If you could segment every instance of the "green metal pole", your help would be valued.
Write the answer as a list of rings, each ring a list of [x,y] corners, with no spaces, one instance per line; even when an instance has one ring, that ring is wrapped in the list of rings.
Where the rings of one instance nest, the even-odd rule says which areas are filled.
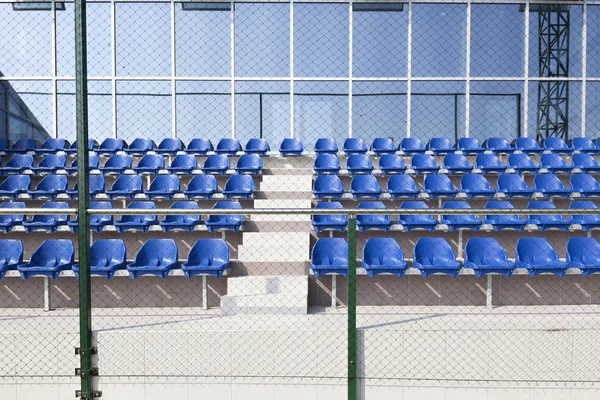
[[[347,237],[348,245],[348,277],[347,281],[348,313],[347,333],[348,337],[348,400],[357,400],[357,378],[356,355],[357,351],[356,346],[357,339],[356,322],[356,220],[354,216],[349,216]]]
[[[92,389],[91,374],[92,370],[91,359],[92,352],[91,307],[91,284],[88,257],[90,245],[89,216],[87,212],[89,205],[89,192],[88,188],[89,176],[88,134],[87,59],[86,26],[86,0],[75,0],[75,32],[76,108],[77,145],[78,221],[79,284],[80,340],[80,367],[81,389],[80,395],[82,399],[92,399],[94,394]]]

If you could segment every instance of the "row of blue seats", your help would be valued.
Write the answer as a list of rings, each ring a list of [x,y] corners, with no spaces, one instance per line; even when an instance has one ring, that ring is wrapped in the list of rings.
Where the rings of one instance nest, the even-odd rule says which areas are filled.
[[[167,168],[163,155],[151,154],[144,155],[138,162],[136,166],[132,165],[132,156],[125,154],[115,154],[110,156],[103,165],[99,167],[99,157],[95,154],[89,154],[89,170],[99,170],[104,173],[122,173],[129,169],[139,174],[157,174],[160,170],[167,169],[170,173],[179,174],[190,174],[199,166],[195,155],[176,155]],[[77,170],[77,158],[67,167],[65,155],[46,155],[35,167],[33,156],[18,154],[12,157],[0,170],[0,174],[17,174],[30,170],[35,174],[48,174],[63,170],[70,174],[75,174]],[[253,154],[244,154],[237,161],[234,168],[236,173],[256,175],[262,173],[263,163],[259,155]],[[231,166],[228,156],[220,154],[212,154],[207,157],[201,169],[206,174],[225,174]]]
[[[111,215],[90,215],[90,230],[101,233],[105,227],[114,226],[117,232],[134,231],[147,232],[151,226],[159,225],[164,232],[174,231],[178,230],[192,232],[196,226],[204,224],[209,232],[221,230],[239,231],[244,221],[243,215],[210,215],[208,219],[202,220],[200,215],[168,215],[160,221],[150,210],[158,209],[153,202],[135,201],[129,204],[127,208],[136,209],[148,209],[150,214],[142,215],[123,215],[117,220]],[[7,233],[13,231],[15,227],[22,226],[26,232],[44,231],[54,233],[61,226],[68,226],[73,233],[78,231],[78,220],[69,220],[68,215],[60,214],[58,210],[56,215],[35,215],[26,220],[23,215],[18,214],[10,215],[0,215],[0,230]],[[221,201],[214,204],[213,209],[243,209],[238,201]],[[171,209],[199,209],[198,203],[181,201],[172,203]],[[47,202],[41,207],[60,210],[68,207],[67,202]],[[90,202],[90,209],[112,209],[111,202]],[[25,208],[25,204],[21,202],[5,202],[0,204],[0,208]]]
[[[500,174],[496,181],[496,188],[492,188],[485,176],[477,174],[466,174],[461,176],[459,190],[455,187],[448,175],[442,174],[433,174],[425,176],[423,183],[423,192],[418,189],[414,180],[409,175],[392,175],[387,179],[386,190],[390,195],[392,199],[403,198],[417,198],[421,193],[426,194],[428,198],[437,198],[442,197],[453,198],[460,194],[469,199],[478,197],[491,198],[500,192],[507,198],[518,197],[531,198],[535,193],[542,197],[568,197],[574,195],[585,198],[600,196],[600,183],[590,174],[574,174],[570,176],[570,188],[566,187],[556,174],[548,174],[535,174],[533,181],[533,188],[530,188],[521,176],[514,174]],[[372,175],[355,175],[350,182],[350,192],[354,199],[367,198],[379,199],[383,192],[377,178]],[[321,175],[314,180],[313,193],[316,199],[341,199],[344,193],[344,189],[341,179],[335,175]]]
[[[445,225],[449,231],[464,229],[478,231],[483,224],[490,225],[494,231],[498,231],[508,229],[522,231],[529,225],[535,225],[539,231],[554,229],[566,231],[574,225],[579,225],[581,230],[586,231],[596,228],[600,228],[600,213],[598,214],[566,215],[552,214],[528,215],[525,219],[516,214],[498,215],[485,215],[483,221],[475,215],[442,215],[439,221],[431,215],[424,214],[412,215],[399,215],[396,222],[402,226],[403,231],[420,230],[434,231],[438,225]],[[356,215],[357,229],[362,232],[374,229],[386,231],[390,231],[393,221],[389,215]],[[347,215],[313,215],[312,224],[315,231],[333,230],[344,232],[347,226]],[[515,209],[509,201],[488,201],[483,208],[490,209]],[[429,209],[424,201],[405,201],[400,204],[400,209]],[[472,209],[466,201],[446,201],[441,208],[448,209]],[[555,209],[554,203],[547,201],[532,201],[526,207],[530,209]],[[590,201],[571,201],[570,209],[597,209],[596,205]],[[358,209],[387,209],[382,202],[362,202],[358,204]],[[321,209],[344,209],[340,202],[320,202],[315,207]]]
[[[495,238],[471,238],[466,242],[464,264],[457,260],[454,253],[446,239],[440,238],[419,238],[414,246],[412,265],[419,270],[422,276],[426,277],[436,273],[441,273],[456,277],[463,268],[472,269],[477,277],[492,273],[497,273],[510,278],[516,268],[525,268],[531,277],[543,273],[550,273],[563,277],[569,267],[581,270],[582,277],[600,271],[600,244],[594,238],[569,238],[566,248],[566,261],[561,261],[549,242],[543,238],[521,238],[517,241],[514,262],[509,260],[505,251]],[[371,238],[366,241],[362,254],[362,266],[370,277],[384,273],[389,273],[403,277],[408,266],[398,243],[393,238]],[[328,274],[336,274],[347,276],[348,266],[348,248],[345,238],[320,238],[312,249],[311,268],[316,277]]]
[[[91,198],[101,195],[105,195],[110,199],[122,198],[127,199],[139,198],[143,196],[149,199],[160,198],[171,199],[176,195],[182,193],[189,199],[203,198],[210,199],[219,192],[216,176],[212,175],[194,175],[185,189],[181,191],[180,178],[176,175],[156,175],[146,190],[143,189],[143,179],[138,175],[121,175],[115,180],[110,189],[105,189],[105,179],[103,175],[89,175],[89,191]],[[10,198],[14,200],[18,199],[21,194],[27,194],[34,199],[56,199],[58,195],[66,194],[72,199],[76,199],[78,195],[77,182],[72,189],[68,189],[68,180],[66,175],[45,175],[34,188],[29,189],[31,178],[27,175],[10,175],[0,183],[0,198]],[[222,192],[225,199],[239,198],[248,200],[252,198],[255,189],[254,178],[248,175],[232,175],[227,179]]]
[[[508,155],[508,164],[504,165],[497,155],[480,153],[475,158],[474,166],[463,154],[445,154],[441,166],[431,154],[416,154],[412,156],[410,163],[410,169],[414,173],[436,173],[442,169],[453,174],[470,173],[478,170],[482,173],[502,173],[508,170],[513,170],[517,173],[523,173],[527,172],[536,173],[543,169],[553,173],[571,173],[575,168],[585,172],[600,173],[600,165],[589,153],[580,153],[572,155],[572,165],[567,164],[566,160],[557,153],[544,154],[540,155],[540,163],[536,164],[529,155],[522,153]],[[384,154],[379,158],[378,167],[382,175],[399,174],[405,174],[409,169],[401,156],[397,154]],[[371,174],[375,168],[371,159],[367,154],[353,154],[347,157],[346,169],[350,175],[363,174]],[[313,169],[317,175],[338,174],[341,168],[340,162],[335,154],[319,154],[315,159]]]
[[[180,265],[178,257],[178,249],[176,243],[171,239],[151,239],[145,242],[138,251],[132,263],[127,263],[125,246],[122,240],[116,239],[104,239],[95,241],[91,246],[89,254],[90,270],[91,274],[105,277],[111,279],[118,270],[127,270],[132,279],[143,275],[152,275],[164,278],[173,270],[181,268],[187,278],[201,274],[221,277],[225,269],[229,268],[229,248],[223,239],[197,239],[190,250],[186,261]],[[32,254],[28,263],[24,263],[23,258],[23,247],[20,240],[0,240],[0,254],[4,255],[0,261],[0,279],[4,278],[7,271],[17,270],[23,279],[35,276],[45,276],[56,280],[62,271],[72,270],[78,278],[79,271],[79,265],[74,262],[74,246],[70,240],[45,240]]]
[[[518,138],[510,142],[504,138],[492,137],[485,140],[482,145],[476,138],[459,138],[455,145],[447,138],[431,138],[426,145],[419,138],[403,138],[397,147],[391,137],[374,139],[370,148],[375,155],[392,154],[398,151],[404,154],[415,154],[428,152],[438,155],[459,152],[466,154],[474,154],[487,152],[496,153],[511,153],[515,152],[532,153],[555,152],[567,154],[574,152],[600,153],[600,144],[599,139],[592,140],[588,138],[571,138],[567,144],[563,139],[556,137],[546,138],[541,145],[533,138]],[[349,138],[344,140],[343,150],[346,155],[367,153],[368,147],[365,141],[359,138]],[[320,154],[337,154],[339,150],[338,145],[333,138],[318,138],[314,145],[315,153]]]
[[[99,144],[93,139],[88,139],[88,149],[103,154],[110,154],[118,152],[123,152],[142,155],[148,152],[154,152],[159,154],[174,155],[180,152],[203,155],[213,151],[219,154],[234,155],[242,151],[249,154],[265,155],[270,149],[268,143],[265,139],[251,138],[243,150],[239,140],[232,138],[223,138],[218,142],[216,148],[207,138],[194,138],[186,146],[181,139],[173,138],[165,138],[157,146],[152,139],[142,138],[135,139],[129,144],[120,138],[107,138]],[[29,138],[21,138],[9,147],[7,140],[0,140],[0,150],[9,153],[24,153],[33,152],[37,154],[44,154],[61,152],[70,153],[76,153],[76,140],[71,146],[67,140],[53,138],[47,139],[40,147],[35,139]]]

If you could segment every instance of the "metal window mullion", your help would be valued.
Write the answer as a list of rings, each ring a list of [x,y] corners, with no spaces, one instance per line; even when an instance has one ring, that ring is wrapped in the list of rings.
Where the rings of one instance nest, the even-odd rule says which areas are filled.
[[[114,0],[111,3],[111,36],[112,34],[111,43],[111,60],[112,58],[111,67],[111,80],[112,102],[112,113],[113,137],[117,139],[117,87],[116,70],[117,64],[116,41],[116,5]]]
[[[348,39],[349,47],[349,53],[348,60],[349,64],[348,69],[348,136],[350,139],[353,135],[353,2],[354,1],[350,0],[348,5],[349,9],[349,41]]]
[[[58,138],[58,109],[57,86],[57,38],[56,17],[56,13],[55,0],[52,0],[52,22],[51,33],[52,53],[51,57],[52,69],[52,124],[53,128],[54,138]]]
[[[234,8],[235,4],[233,0],[229,3],[231,4],[230,15],[230,64],[231,106],[230,110],[231,114],[231,137],[234,138],[236,137],[236,131],[235,108],[235,10]]]
[[[587,79],[587,2],[584,0],[582,7],[582,68],[581,75],[582,73],[581,92],[581,132],[580,136],[585,138],[586,134],[586,113]]]
[[[406,116],[406,137],[411,137],[411,103],[412,81],[412,17],[413,5],[412,0],[408,1],[408,13],[407,20],[408,18],[407,29],[407,87]]]
[[[171,0],[171,87],[171,101],[172,99],[171,111],[172,125],[171,123],[172,134],[172,138],[177,138],[177,121],[176,92],[176,82],[175,78],[176,74],[176,47],[175,28],[176,30],[175,21],[175,1]]]
[[[466,38],[465,69],[466,76],[465,89],[465,129],[464,136],[469,138],[470,134],[470,110],[471,70],[471,18],[472,4],[470,0],[467,4]]]
[[[529,113],[528,109],[529,107],[529,31],[530,27],[529,21],[530,5],[528,0],[525,4],[524,19],[524,77],[523,100],[523,127],[522,131],[523,133],[523,137],[528,137]]]
[[[295,116],[294,97],[294,45],[294,1],[292,0],[290,2],[290,75],[289,79],[290,87],[290,137],[294,139],[294,120]]]

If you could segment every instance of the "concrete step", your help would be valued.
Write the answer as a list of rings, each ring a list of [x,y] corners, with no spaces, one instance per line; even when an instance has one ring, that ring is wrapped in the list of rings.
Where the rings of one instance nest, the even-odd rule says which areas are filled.
[[[306,232],[245,232],[243,235],[243,245],[238,247],[238,259],[243,262],[256,261],[306,261],[309,257],[310,234]]]
[[[264,192],[312,192],[312,175],[298,175],[294,176],[276,175],[264,175],[259,189]]]
[[[258,199],[254,201],[254,208],[303,208],[307,209],[311,208],[311,200],[309,199],[288,200],[282,199],[268,199],[266,200]],[[252,221],[279,221],[283,222],[288,221],[310,221],[311,219],[310,215],[295,215],[273,214],[271,215],[257,215],[252,217]]]
[[[234,296],[265,295],[278,295],[284,293],[293,292],[299,289],[303,289],[307,282],[307,276],[289,276],[281,275],[270,276],[266,275],[264,276],[254,276],[232,277],[227,279],[227,294]]]

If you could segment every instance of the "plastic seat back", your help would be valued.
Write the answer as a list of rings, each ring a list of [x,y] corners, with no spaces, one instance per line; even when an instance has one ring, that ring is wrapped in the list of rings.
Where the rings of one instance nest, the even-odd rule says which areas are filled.
[[[179,178],[175,175],[157,175],[151,183],[149,188],[149,192],[168,192],[172,193],[179,192],[180,188],[180,183]]]
[[[67,184],[67,175],[46,175],[38,184],[35,189],[36,192],[51,192],[49,193],[63,192],[66,190]]]
[[[24,219],[24,215],[18,215],[14,214],[12,215],[0,215],[0,224],[6,227],[15,224],[21,224]],[[18,202],[12,201],[10,202],[3,202],[0,204],[0,208],[26,208],[24,202]]]
[[[158,153],[175,154],[180,151],[184,151],[184,145],[181,139],[175,138],[166,138],[161,141],[156,150]]]
[[[597,171],[600,170],[600,165],[593,157],[593,156],[587,153],[578,153],[572,155],[572,161],[573,167],[578,168],[584,170],[589,169]]]
[[[224,188],[224,192],[232,192],[236,193],[253,192],[254,188],[254,180],[251,176],[247,175],[231,175],[226,182]]]
[[[550,173],[548,174],[536,174],[534,178],[534,186],[535,190],[542,191],[565,191],[565,186],[555,174]]]
[[[188,144],[186,151],[189,154],[197,154],[204,155],[213,150],[213,146],[211,142],[206,138],[193,138]]]
[[[88,159],[89,169],[98,169],[99,167],[99,160],[98,155],[94,154],[89,154]],[[74,159],[69,168],[70,171],[71,169],[73,173],[77,171],[78,161],[77,159]]]
[[[243,220],[243,215],[239,214],[232,215],[209,215],[207,222],[215,224],[225,223],[232,224],[241,224]],[[214,204],[213,209],[242,209],[241,204],[237,201],[219,201]]]
[[[8,161],[5,167],[13,169],[19,169],[23,170],[32,168],[34,159],[32,155],[16,154]]]
[[[163,156],[156,154],[145,154],[140,160],[134,170],[141,171],[145,170],[150,171],[156,171],[160,169],[164,168],[164,160]]]
[[[476,138],[470,138],[472,137],[467,138],[463,137],[464,138],[459,138],[456,145],[456,149],[464,152],[462,153],[470,154],[484,151],[481,144]]]
[[[28,189],[31,182],[31,179],[29,175],[10,175],[0,183],[0,192],[7,192],[24,193]]]
[[[41,145],[40,150],[48,152],[52,152],[63,151],[68,144],[67,143],[65,139],[55,138],[49,138]]]
[[[500,244],[495,238],[469,238],[465,247],[465,262],[469,262],[475,264],[476,266],[495,265],[499,263],[508,261],[508,257],[505,251]]]
[[[117,138],[107,138],[102,142],[98,148],[98,152],[104,153],[105,152],[111,153],[114,152],[123,151],[127,146],[123,139]]]
[[[4,274],[2,271],[4,267],[9,266],[13,266],[23,263],[23,248],[21,240],[4,239],[0,241],[0,278],[2,278]]]
[[[216,177],[213,175],[195,175],[190,181],[187,187],[186,191],[192,192],[213,193],[217,191],[218,189]]]
[[[222,138],[218,143],[215,150],[216,154],[222,154],[235,155],[237,152],[243,150],[238,140],[233,138]]]
[[[435,154],[443,154],[451,152],[455,149],[449,139],[445,138],[431,138],[427,145],[427,150],[431,151]]]
[[[13,152],[28,152],[33,151],[35,150],[37,146],[37,142],[35,139],[31,138],[22,138],[18,140],[12,145],[12,146],[10,150]]]
[[[333,138],[318,138],[315,143],[314,149],[315,153],[320,154],[337,154],[338,150],[338,146]]]
[[[379,160],[379,168],[383,174],[395,174],[402,173],[406,170],[406,166],[404,161],[400,155],[396,154],[382,154]]]
[[[288,155],[296,156],[300,156],[304,150],[303,145],[301,141],[295,138],[285,138],[282,142],[280,146],[280,152],[281,156],[290,156]]]
[[[134,154],[144,154],[149,151],[153,150],[155,146],[153,140],[146,138],[135,138],[131,143],[126,151],[127,153]]]
[[[100,239],[95,241],[90,248],[90,267],[97,268],[107,267],[112,265],[125,263],[126,249],[123,241],[119,239]]]
[[[337,174],[340,169],[340,164],[338,159],[336,155],[330,154],[318,154],[315,159],[314,164],[314,169],[317,174],[326,174],[330,173]]]
[[[497,187],[499,191],[509,192],[528,191],[530,190],[523,178],[517,174],[500,174],[497,179]]]
[[[443,174],[432,174],[430,175],[426,175],[424,179],[424,185],[425,191],[430,192],[456,192],[456,189],[451,181],[447,175]]]
[[[352,154],[348,156],[346,166],[347,170],[351,173],[371,173],[373,169],[373,165],[371,161],[369,156],[365,154]]]
[[[442,215],[442,223],[453,224],[476,224],[478,225],[482,222],[474,215]],[[444,209],[471,209],[471,206],[465,201],[445,201],[442,207]]]
[[[368,238],[363,248],[362,257],[363,264],[374,265],[378,266],[404,264],[404,256],[400,247],[395,239],[391,238]]]
[[[50,239],[44,241],[33,253],[30,258],[30,265],[40,267],[55,267],[59,265],[72,264],[74,259],[74,247],[71,240],[55,239]]]
[[[122,171],[126,169],[130,169],[132,166],[132,160],[131,156],[124,154],[112,154],[106,161],[102,168],[117,171]]]
[[[528,154],[522,153],[518,153],[516,154],[510,154],[508,158],[508,167],[516,170],[517,171],[537,171],[539,168],[531,158]]]
[[[416,262],[424,266],[436,266],[445,265],[456,261],[455,254],[446,240],[442,238],[419,238],[415,245],[413,255]]]
[[[411,165],[414,170],[421,170],[425,169],[430,170],[435,170],[440,169],[434,157],[428,154],[414,154],[411,159]]]
[[[492,137],[485,140],[484,145],[485,148],[491,150],[503,152],[513,150],[509,142],[504,138],[496,137]]]
[[[325,196],[330,195],[337,197],[342,195],[344,190],[342,183],[339,177],[335,175],[321,175],[316,177],[313,188],[313,193],[316,195],[321,195]]]
[[[543,150],[540,146],[538,142],[532,137],[518,137],[513,142],[513,146],[515,149],[519,149],[526,152],[540,152]]]
[[[505,168],[500,159],[494,154],[479,154],[476,156],[475,163],[476,167],[481,169],[485,171],[488,170],[501,170],[505,169]]]
[[[187,260],[187,264],[193,266],[220,266],[229,262],[229,249],[225,240],[214,238],[205,238],[203,239],[198,239],[189,252]]]
[[[109,214],[95,214],[90,216],[90,225],[94,226],[95,225],[100,225],[105,223],[112,224],[113,220],[113,216]],[[109,202],[90,202],[90,209],[111,209],[113,205]]]
[[[415,182],[410,175],[394,175],[390,176],[387,182],[387,191],[392,193],[393,192],[405,192],[418,193],[419,191]]]
[[[91,151],[97,148],[98,144],[97,143],[94,139],[88,139],[88,144],[87,148],[90,152]],[[70,153],[76,152],[77,148],[77,140],[75,140],[68,149]]]
[[[600,193],[600,184],[592,175],[585,173],[580,174],[575,174],[571,175],[570,181],[571,189],[576,192],[594,192]]]
[[[568,146],[561,137],[549,137],[545,139],[544,138],[543,146],[544,144],[544,149],[555,151],[563,151],[570,150]]]
[[[574,138],[570,139],[570,147],[576,150],[585,151],[591,151],[595,152],[597,149],[596,145],[594,143],[590,138],[586,137],[576,137],[578,138]]]
[[[174,224],[190,224],[188,225],[197,224],[200,220],[200,215],[166,215],[164,219],[161,223]],[[200,208],[197,202],[191,201],[176,201],[171,205],[170,209],[198,209]]]
[[[573,262],[581,264],[583,266],[591,265],[597,268],[600,264],[600,244],[595,238],[576,237],[568,239],[566,247],[567,258],[567,262]]]
[[[197,160],[194,155],[186,154],[181,154],[174,157],[170,165],[169,170],[172,172],[190,172],[195,169],[196,169],[197,165]]]
[[[128,192],[138,192],[142,190],[143,182],[141,177],[137,175],[121,175],[116,179],[111,188],[111,191]]]
[[[213,154],[208,156],[205,161],[202,169],[209,172],[214,171],[220,171],[220,172],[228,170],[230,167],[230,163],[229,159],[226,155],[222,154]]]
[[[551,153],[547,154],[542,154],[540,158],[540,164],[543,168],[552,169],[563,168],[568,168],[566,161],[557,153]]]
[[[270,147],[266,139],[260,138],[252,138],[248,140],[245,149],[245,154],[255,154],[260,156],[264,156],[269,150],[270,152]]]
[[[324,266],[332,266],[347,267],[348,263],[348,249],[346,240],[342,238],[319,238],[315,244],[311,252],[311,260],[313,265]]]
[[[396,149],[396,145],[394,143],[392,138],[387,137],[385,138],[375,138],[372,143],[371,148],[374,154],[378,156],[384,154],[391,154],[395,153]]]
[[[142,224],[147,225],[157,220],[156,214],[139,214],[135,215],[122,215],[118,223],[135,224]],[[154,202],[146,201],[133,201],[126,207],[133,209],[147,209],[151,210],[157,208]]]
[[[516,247],[516,253],[517,261],[525,262],[525,263],[533,265],[542,265],[551,263],[558,260],[558,255],[547,240],[544,238],[519,238]]]
[[[43,169],[53,170],[60,169],[64,169],[66,165],[66,156],[62,155],[49,154],[42,159],[38,164],[38,168]]]
[[[368,151],[368,146],[364,140],[360,138],[346,138],[343,145],[344,152],[346,155],[355,154],[364,154]]]
[[[178,256],[178,251],[176,243],[173,239],[148,239],[138,251],[135,257],[134,266],[148,266],[153,267],[169,265],[177,262]]]
[[[312,218],[313,224],[328,224],[332,223],[337,222],[341,224],[347,224],[347,216],[343,214],[338,215],[313,215]],[[315,207],[317,209],[343,209],[342,203],[336,202],[318,202]]]
[[[243,154],[238,160],[235,166],[235,170],[239,173],[249,172],[253,173],[257,173],[261,171],[263,167],[263,163],[261,157],[256,154]]]
[[[572,214],[572,223],[577,224],[583,225],[584,229],[591,227],[596,227],[600,226],[600,214]],[[569,208],[574,209],[595,209],[597,208],[596,204],[592,201],[572,201],[569,206]]]
[[[484,175],[478,174],[466,174],[461,177],[460,184],[461,191],[470,192],[492,192],[493,190],[489,182]]]
[[[356,175],[351,179],[350,189],[353,194],[360,195],[367,195],[365,194],[376,195],[377,198],[381,194],[381,190],[380,186],[376,177],[372,175]]]
[[[473,168],[470,163],[466,157],[462,154],[449,153],[444,156],[443,163],[444,168],[451,172],[458,171],[469,171]]]
[[[488,223],[499,224],[515,223],[524,224],[525,220],[520,218],[517,214],[489,214],[485,215],[485,219]],[[489,201],[485,204],[484,208],[489,209],[514,209],[511,202],[502,200],[504,201]]]

